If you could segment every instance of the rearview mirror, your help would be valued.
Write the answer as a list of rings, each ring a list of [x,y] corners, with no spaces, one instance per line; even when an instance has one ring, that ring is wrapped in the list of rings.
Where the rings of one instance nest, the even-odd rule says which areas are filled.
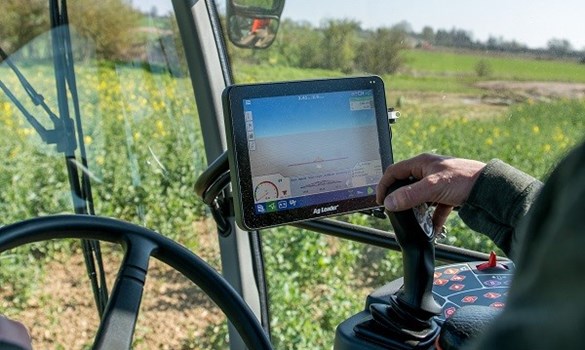
[[[227,9],[227,26],[228,36],[231,42],[238,47],[245,48],[263,49],[269,47],[273,42],[276,36],[279,26],[280,18],[284,5],[284,0],[228,0]]]

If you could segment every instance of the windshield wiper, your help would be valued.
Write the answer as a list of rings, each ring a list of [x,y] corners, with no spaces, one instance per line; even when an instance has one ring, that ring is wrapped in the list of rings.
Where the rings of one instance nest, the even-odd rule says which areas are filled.
[[[78,172],[75,153],[76,145],[75,133],[77,133],[81,163],[84,168],[88,170],[88,166],[83,137],[83,131],[81,122],[79,102],[75,78],[72,48],[67,9],[67,1],[49,0],[49,8],[51,20],[51,32],[58,105],[61,117],[62,128],[64,132],[62,153],[64,153],[75,212],[79,214],[86,214],[95,215],[89,175],[84,171]],[[104,312],[108,298],[108,294],[99,241],[91,240],[82,240],[83,253],[98,312],[101,318]],[[69,109],[67,87],[71,97],[75,115],[76,131],[73,120],[69,116]]]
[[[44,100],[44,96],[38,93],[20,71],[3,49],[0,46],[0,63],[4,62],[14,73],[35,106],[41,106],[49,117],[53,124],[53,130],[48,130],[33,116],[4,83],[0,78],[0,88],[5,94],[21,112],[29,123],[39,135],[44,142],[48,144],[58,144],[57,148],[60,149],[59,144],[63,137],[61,129],[59,125],[60,121],[59,117],[51,110]]]

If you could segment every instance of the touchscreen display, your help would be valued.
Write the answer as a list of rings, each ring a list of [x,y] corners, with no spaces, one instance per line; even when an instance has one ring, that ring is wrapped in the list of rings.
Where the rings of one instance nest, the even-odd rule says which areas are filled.
[[[373,90],[358,90],[246,99],[242,101],[246,124],[247,138],[254,199],[253,209],[257,215],[372,195],[383,171],[380,157]],[[335,207],[315,207],[315,215],[327,210],[336,211]]]
[[[392,163],[391,140],[386,107],[384,84],[379,77],[354,77],[349,78],[231,86],[227,88],[223,96],[231,180],[233,193],[236,222],[245,229],[263,228],[377,207],[375,200],[376,187],[386,167]]]

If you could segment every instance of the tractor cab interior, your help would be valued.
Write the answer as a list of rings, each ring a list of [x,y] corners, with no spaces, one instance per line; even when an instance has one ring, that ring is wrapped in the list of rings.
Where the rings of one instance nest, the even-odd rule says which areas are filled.
[[[332,2],[269,0],[163,0],[143,1],[36,0],[29,3],[9,0],[0,5],[0,147],[4,157],[0,179],[0,313],[28,325],[35,348],[141,349],[146,348],[315,349],[457,349],[483,332],[504,308],[516,268],[489,239],[473,232],[454,214],[448,218],[446,235],[432,228],[433,202],[398,212],[385,211],[376,201],[376,188],[387,166],[426,151],[488,161],[497,157],[542,179],[565,152],[580,141],[585,129],[585,52],[559,37],[573,30],[545,32],[548,42],[532,41],[530,25],[501,12],[502,20],[518,23],[507,28],[469,22],[485,5],[454,4],[450,23],[428,17],[408,1]],[[395,182],[388,193],[418,181],[412,178]],[[581,30],[581,19],[567,15],[567,29],[574,21]]]

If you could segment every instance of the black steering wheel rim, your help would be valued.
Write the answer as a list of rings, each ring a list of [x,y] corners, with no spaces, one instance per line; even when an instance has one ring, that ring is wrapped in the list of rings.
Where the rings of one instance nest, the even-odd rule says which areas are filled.
[[[55,215],[31,219],[5,226],[0,228],[0,253],[25,244],[53,239],[83,239],[104,241],[121,244],[126,252],[116,283],[96,337],[95,348],[120,348],[120,344],[130,344],[135,323],[131,324],[132,329],[128,339],[110,339],[119,336],[114,328],[118,328],[128,320],[126,313],[134,311],[134,323],[139,311],[120,296],[126,288],[139,290],[140,299],[150,256],[154,257],[174,268],[202,289],[224,313],[237,330],[248,349],[272,349],[269,339],[254,314],[243,300],[221,275],[195,254],[172,240],[146,228],[112,218],[84,215]]]

